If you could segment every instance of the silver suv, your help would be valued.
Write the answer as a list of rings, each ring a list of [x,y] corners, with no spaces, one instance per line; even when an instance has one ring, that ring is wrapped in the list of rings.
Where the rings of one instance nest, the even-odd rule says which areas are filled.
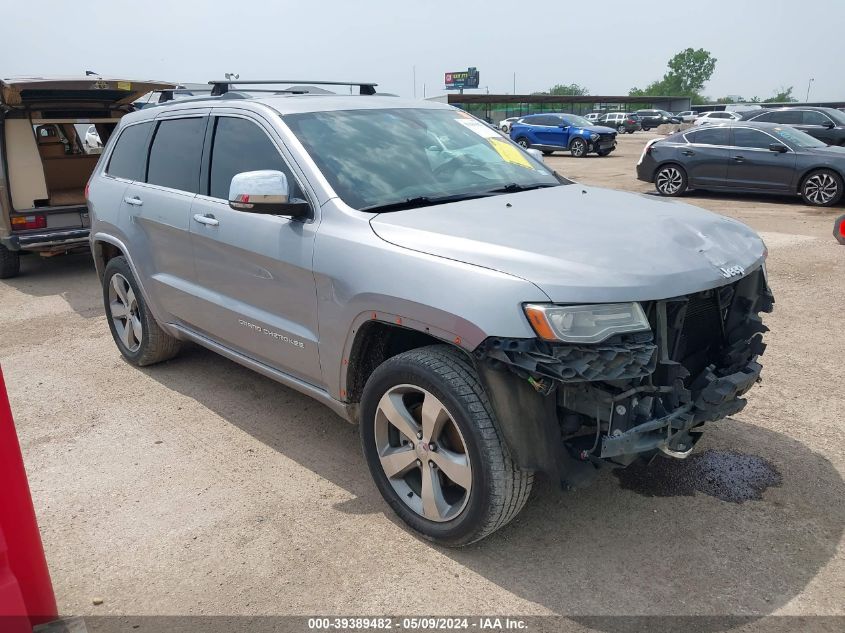
[[[280,94],[231,92],[225,83],[210,98],[180,101],[127,115],[107,143],[90,183],[91,240],[111,331],[122,356],[139,367],[174,358],[183,342],[198,343],[318,400],[360,428],[363,451],[378,489],[391,507],[413,529],[439,544],[459,546],[481,539],[509,522],[525,504],[537,472],[568,488],[586,484],[603,468],[623,467],[639,457],[686,457],[700,436],[703,424],[737,413],[747,403],[742,397],[759,378],[764,327],[758,315],[773,308],[764,266],[766,250],[758,235],[741,223],[684,204],[576,184],[561,178],[535,157],[463,111],[441,104],[377,96],[367,83],[356,96],[309,94],[306,88]]]

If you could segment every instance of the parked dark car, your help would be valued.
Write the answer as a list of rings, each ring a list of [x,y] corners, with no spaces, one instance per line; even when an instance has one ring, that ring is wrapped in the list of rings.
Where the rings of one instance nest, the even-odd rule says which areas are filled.
[[[643,130],[647,131],[660,125],[672,123],[673,124],[681,123],[681,119],[673,114],[664,110],[650,109],[644,109],[636,111]]]
[[[643,129],[638,119],[629,114],[621,112],[614,113],[607,113],[602,115],[596,120],[596,124],[607,127],[616,129],[619,134],[626,133],[633,134],[634,132]]]
[[[749,121],[773,123],[792,126],[805,132],[829,145],[836,145],[845,146],[845,113],[835,108],[802,106],[763,110],[755,110],[744,114],[743,119]]]
[[[845,173],[845,148],[829,146],[796,128],[768,123],[739,122],[731,124],[706,126],[673,134],[664,139],[653,140],[646,145],[637,167],[638,180],[654,183],[659,194],[666,196],[678,196],[690,188],[700,189],[800,195],[807,204],[817,206],[833,206],[842,198]]]
[[[511,125],[510,138],[525,148],[534,148],[542,151],[546,156],[557,150],[569,150],[572,156],[580,158],[594,152],[601,156],[608,156],[616,147],[616,130],[611,128],[595,125],[583,117],[570,114],[538,114],[524,117]]]

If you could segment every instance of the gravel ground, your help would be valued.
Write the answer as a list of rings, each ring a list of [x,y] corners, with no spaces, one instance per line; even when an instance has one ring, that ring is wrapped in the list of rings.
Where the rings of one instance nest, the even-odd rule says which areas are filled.
[[[369,478],[354,429],[316,402],[195,346],[170,363],[139,370],[125,363],[111,340],[91,259],[84,255],[49,259],[25,257],[20,278],[0,282],[0,358],[6,377],[61,612],[68,614],[591,614],[844,614],[845,576],[842,543],[845,508],[843,421],[845,398],[843,257],[845,250],[831,238],[833,211],[818,211],[789,199],[693,194],[684,201],[741,219],[762,233],[770,249],[769,274],[778,304],[769,319],[763,383],[752,389],[749,406],[736,418],[713,424],[697,450],[726,465],[717,484],[756,490],[746,501],[690,482],[692,472],[710,472],[692,460],[663,465],[657,476],[623,480],[607,472],[588,490],[564,494],[541,482],[518,520],[480,544],[454,552],[415,539],[390,515]],[[649,133],[621,137],[619,150],[607,158],[549,157],[549,165],[582,183],[649,193],[651,186],[634,180],[633,167]],[[742,481],[748,463],[765,468],[771,476],[762,483]],[[665,485],[672,477],[687,483],[676,487]]]

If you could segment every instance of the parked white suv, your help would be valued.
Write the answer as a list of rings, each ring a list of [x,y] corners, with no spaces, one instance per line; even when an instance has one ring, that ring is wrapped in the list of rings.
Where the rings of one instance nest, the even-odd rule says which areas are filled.
[[[703,113],[694,120],[694,126],[716,123],[722,123],[741,120],[742,116],[734,112],[720,111],[709,111]]]

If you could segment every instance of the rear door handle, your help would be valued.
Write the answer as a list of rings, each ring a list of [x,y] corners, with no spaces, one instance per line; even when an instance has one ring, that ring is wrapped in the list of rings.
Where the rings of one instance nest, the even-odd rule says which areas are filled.
[[[736,162],[741,163],[745,161],[745,158],[742,156],[734,156],[733,159]]]
[[[691,150],[684,150],[686,151],[682,151],[682,155],[687,156],[691,156],[695,155],[695,152]]]
[[[209,226],[218,226],[219,222],[213,215],[209,214],[205,215],[199,214],[194,214],[193,219],[198,223]]]
[[[136,196],[134,197],[125,197],[124,202],[129,205],[139,207],[143,205],[143,201]]]

